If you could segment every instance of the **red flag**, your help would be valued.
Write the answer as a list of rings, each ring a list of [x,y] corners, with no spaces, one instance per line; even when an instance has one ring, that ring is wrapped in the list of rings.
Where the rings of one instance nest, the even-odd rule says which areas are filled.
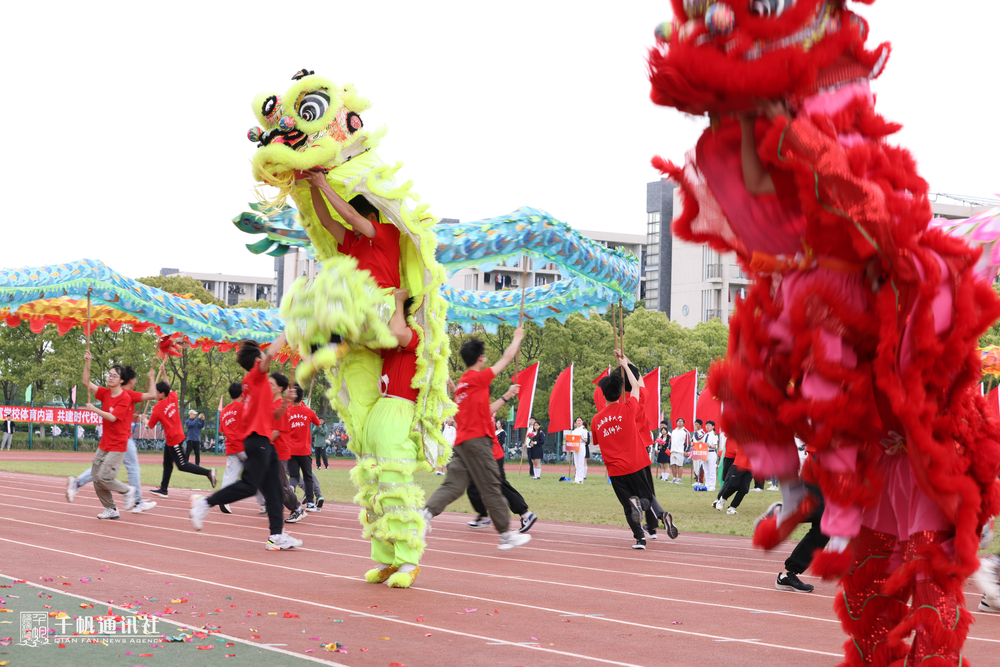
[[[552,433],[565,430],[571,430],[573,426],[573,363],[571,366],[562,372],[557,379],[550,394],[549,409],[549,421],[548,432]]]
[[[722,405],[707,389],[701,393],[698,399],[697,406],[697,418],[701,419],[705,422],[712,420],[716,425],[716,433],[721,432],[720,419],[722,411]]]
[[[532,409],[539,364],[537,362],[519,372],[512,380],[513,383],[520,385],[515,423],[514,428],[527,428]]]
[[[670,379],[671,392],[670,401],[671,416],[670,414],[671,425],[676,425],[677,418],[683,418],[687,427],[693,427],[695,403],[695,393],[698,373],[694,370]]]
[[[596,387],[593,396],[596,407],[598,412],[607,405],[600,387]],[[607,376],[610,371],[610,366],[598,376],[591,382],[596,385],[597,385],[601,379]]]
[[[1000,417],[1000,386],[990,391],[986,398],[989,406],[997,417]]]
[[[660,368],[656,367],[655,369],[643,377],[643,387],[647,396],[645,406],[646,416],[650,431],[657,431],[659,427],[660,413],[661,388],[660,379]]]

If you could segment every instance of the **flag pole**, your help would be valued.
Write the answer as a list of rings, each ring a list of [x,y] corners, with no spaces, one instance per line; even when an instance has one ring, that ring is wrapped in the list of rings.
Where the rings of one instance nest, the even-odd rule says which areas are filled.
[[[85,335],[86,333],[86,350],[89,354],[90,350],[91,317],[91,299],[92,287],[88,287],[87,296],[87,317]],[[89,383],[87,387],[88,395],[88,403],[92,403],[92,396]]]
[[[519,318],[519,326],[523,326],[527,276],[527,266],[528,258],[522,255],[523,267],[521,285],[521,296]],[[526,430],[526,438],[522,444],[518,469],[518,476],[520,476],[524,458],[524,451],[527,441],[527,428]],[[515,368],[512,380],[516,379],[519,372],[520,344],[515,355]],[[516,423],[516,411],[515,413],[515,425]]]

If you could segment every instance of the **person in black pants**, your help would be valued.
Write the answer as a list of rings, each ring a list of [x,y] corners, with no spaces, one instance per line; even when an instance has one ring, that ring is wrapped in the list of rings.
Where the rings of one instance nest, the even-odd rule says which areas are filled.
[[[329,469],[328,459],[326,449],[326,444],[327,428],[325,424],[320,426],[312,425],[312,431],[313,445],[315,460],[315,469],[319,470],[321,458],[325,469]]]
[[[521,521],[521,526],[518,532],[527,533],[537,520],[537,515],[530,511],[526,502],[521,494],[507,480],[504,469],[504,452],[500,439],[501,435],[505,437],[505,432],[500,429],[502,422],[497,419],[498,428],[493,438],[494,444],[493,454],[500,473],[501,483],[501,492],[507,502],[512,513],[520,515]],[[470,481],[467,491],[468,498],[473,507],[477,512],[477,518],[467,523],[470,527],[477,528],[492,525],[487,509],[474,482]]]
[[[276,418],[280,419],[288,405],[287,400],[276,410],[273,405],[271,383],[268,373],[271,360],[286,342],[283,333],[264,353],[254,341],[243,341],[237,356],[238,364],[248,371],[243,381],[244,412],[242,422],[246,460],[240,480],[206,498],[198,496],[192,497],[190,516],[193,528],[202,530],[205,517],[213,506],[232,503],[254,495],[259,488],[265,499],[269,522],[270,537],[264,548],[268,550],[284,550],[302,546],[303,542],[283,532],[282,490],[280,486],[277,453],[270,439]]]
[[[819,506],[808,519],[811,524],[810,529],[794,549],[784,563],[785,573],[779,573],[775,583],[776,589],[797,592],[813,592],[814,585],[803,583],[798,577],[808,569],[817,550],[824,549],[830,538],[822,533],[820,527],[824,509],[822,494],[819,487],[808,484],[806,486],[819,501]]]
[[[193,451],[196,465],[200,465],[201,441],[201,431],[205,425],[205,421],[204,414],[200,414],[193,410],[189,410],[189,418],[185,421],[186,437],[187,443],[186,456],[189,460]]]
[[[735,494],[735,497],[726,512],[728,514],[737,514],[737,510],[743,499],[749,491],[753,478],[752,471],[734,463],[716,500],[712,505],[716,509],[721,511],[729,498]]]
[[[174,466],[183,472],[207,476],[213,488],[216,486],[215,470],[201,467],[188,461],[182,446],[184,435],[181,425],[177,402],[177,395],[166,381],[161,381],[155,384],[156,396],[158,400],[146,422],[146,427],[153,430],[157,424],[162,424],[165,440],[163,463],[163,472],[160,486],[150,493],[164,498],[168,497],[168,489]]]
[[[544,446],[546,435],[540,423],[532,417],[531,420],[534,435],[532,445],[529,449],[529,472],[533,479],[540,479],[541,473],[541,466],[544,450]]]

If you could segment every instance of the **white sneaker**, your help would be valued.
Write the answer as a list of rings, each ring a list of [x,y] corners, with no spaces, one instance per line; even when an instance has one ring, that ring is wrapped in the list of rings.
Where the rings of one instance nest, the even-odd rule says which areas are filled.
[[[750,489],[750,492],[762,492],[763,490],[764,489],[754,487],[756,488],[754,488]]]
[[[421,509],[421,513],[425,520],[425,529],[424,533],[425,535],[430,533],[432,529],[431,523],[433,516],[429,509],[425,508]]]
[[[528,543],[531,539],[531,535],[526,533],[520,533],[509,531],[501,534],[499,537],[500,542],[498,548],[500,550],[509,550]]]
[[[137,495],[137,490],[133,487],[129,486],[128,491],[124,495],[123,501],[124,509],[127,511],[132,509],[136,504]]]
[[[487,517],[478,517],[472,521],[467,522],[467,526],[474,528],[486,527],[492,525],[491,519],[487,515]]]
[[[258,514],[258,516],[266,516],[268,513],[267,509],[265,505],[261,505]]]
[[[141,513],[152,509],[158,504],[154,501],[143,501],[136,504],[132,509],[132,513]]]
[[[738,512],[735,508],[731,507],[729,507],[726,511],[727,516],[728,515],[734,515],[738,513]]]
[[[200,495],[193,495],[190,500],[190,507],[189,514],[192,525],[198,531],[202,530],[205,517],[211,509],[204,497]]]
[[[97,515],[97,519],[102,519],[115,520],[120,518],[119,511],[115,508],[109,508],[104,510],[101,514]]]
[[[305,503],[303,506],[306,512],[319,512],[320,510],[315,503]]]
[[[271,535],[265,546],[265,549],[271,551],[286,550],[303,546],[303,542],[287,534],[283,533],[279,535]]]
[[[72,476],[67,478],[66,498],[68,502],[73,502],[75,497],[79,491],[79,487],[77,485],[77,478]]]
[[[975,584],[984,595],[984,601],[988,603],[992,598],[1000,603],[1000,567],[1000,557],[992,556],[981,557],[980,567],[972,578]]]
[[[712,507],[721,512],[725,505],[726,501],[720,498],[712,503]]]

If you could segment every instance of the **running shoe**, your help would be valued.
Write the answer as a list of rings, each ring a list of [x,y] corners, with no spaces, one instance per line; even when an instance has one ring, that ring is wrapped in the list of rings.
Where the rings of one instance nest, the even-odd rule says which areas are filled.
[[[726,511],[727,516],[728,515],[734,515],[738,513],[735,507],[729,507]]]
[[[286,550],[303,546],[303,542],[285,533],[278,535],[271,535],[265,546],[265,550],[273,551]]]
[[[985,594],[980,601],[978,607],[979,611],[990,613],[1000,613],[1000,597],[990,599]]]
[[[218,506],[221,512],[225,514],[232,514],[232,511],[229,505],[230,504],[221,504]]]
[[[79,487],[77,485],[77,477],[70,476],[67,480],[66,494],[66,498],[68,502],[73,502],[75,497],[79,491]]]
[[[154,501],[141,501],[135,505],[132,509],[132,513],[141,513],[152,509],[158,504]]]
[[[106,508],[101,514],[97,515],[97,519],[108,520],[116,520],[120,518],[119,511],[115,508]]]
[[[209,468],[209,478],[212,488],[215,488],[217,483],[216,472],[214,468]]]
[[[778,574],[775,584],[775,589],[796,592],[808,593],[814,591],[814,586],[801,581],[795,573],[788,572]]]
[[[467,525],[472,528],[476,528],[485,527],[492,525],[491,519],[487,516],[488,517],[481,516],[477,516],[477,518],[472,521],[467,522]]]
[[[324,502],[324,498],[320,495],[317,499],[316,503],[316,507],[320,509],[323,507]]]
[[[193,495],[190,499],[190,505],[189,514],[192,525],[198,531],[202,530],[205,516],[209,513],[210,509],[206,499],[200,495]]]
[[[526,544],[531,540],[531,535],[510,531],[500,534],[498,549],[506,551]]]
[[[630,516],[633,525],[640,524],[642,517],[642,510],[639,498],[635,496],[629,498],[630,507],[629,505]]]
[[[124,495],[123,501],[124,509],[127,511],[132,509],[136,504],[138,494],[136,487],[129,486],[127,491]]]
[[[672,515],[668,512],[664,512],[661,518],[668,535],[672,539],[676,539],[679,534],[678,530],[674,524],[672,519]]]
[[[292,511],[288,518],[285,519],[285,523],[296,523],[302,520],[306,516],[305,511],[301,505],[296,510]]]
[[[266,516],[268,513],[266,506],[267,505],[261,505],[258,514],[258,516]]]
[[[657,528],[648,524],[643,524],[642,528],[646,534],[646,538],[650,540],[657,540]]]
[[[521,526],[518,531],[520,533],[527,533],[531,528],[537,520],[537,516],[533,512],[529,511],[521,516]]]
[[[315,503],[304,503],[303,508],[308,512],[319,512],[319,509]]]
[[[632,546],[633,549],[640,550],[646,550],[646,539],[638,539]]]
[[[164,498],[168,498],[168,490],[160,488],[155,488],[150,491],[151,494]]]

